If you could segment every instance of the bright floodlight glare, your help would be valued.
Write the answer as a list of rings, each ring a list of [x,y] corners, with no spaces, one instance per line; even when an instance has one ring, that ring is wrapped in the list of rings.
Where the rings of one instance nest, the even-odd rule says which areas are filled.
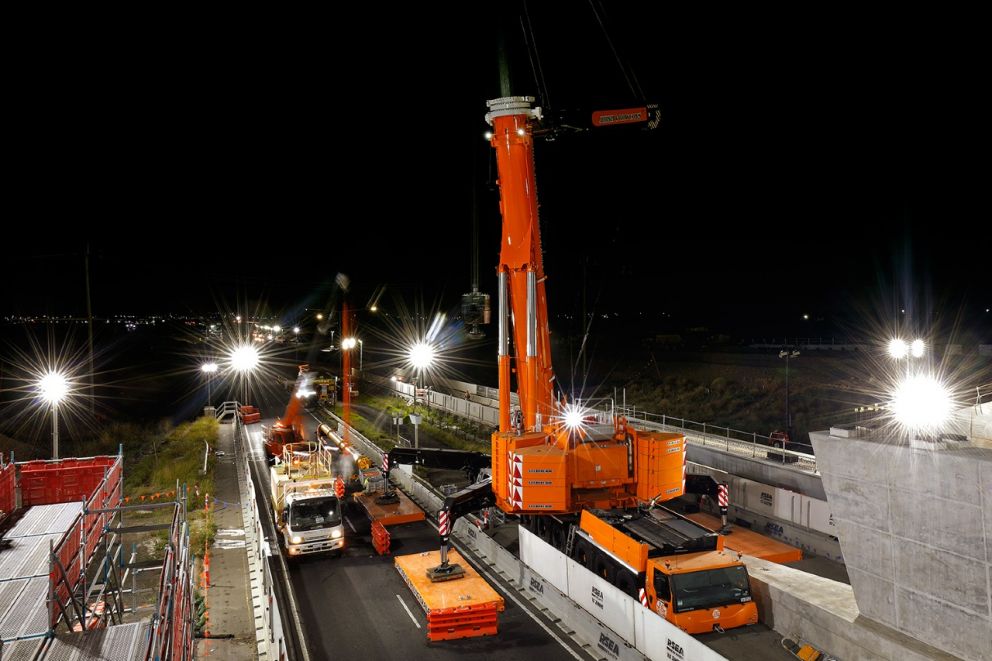
[[[316,319],[319,321],[324,319],[324,315],[321,313],[317,313],[316,315]]]
[[[524,136],[525,134],[525,130],[522,128],[518,128],[517,130],[517,134],[520,136]]]
[[[905,379],[898,384],[893,398],[892,409],[897,421],[911,430],[925,430],[939,431],[951,412],[952,403],[949,391],[940,381],[930,375],[916,375]]]
[[[294,326],[292,329],[292,330],[294,334],[298,334],[300,333],[300,329],[298,326]]]
[[[217,372],[219,368],[216,362],[209,362],[201,365],[201,370],[205,373],[209,374]]]
[[[62,374],[58,372],[49,371],[40,379],[37,386],[41,396],[45,400],[54,405],[59,403],[68,393],[69,386],[66,377]]]
[[[925,348],[924,342],[920,339],[917,339],[912,342],[911,347],[911,353],[913,357],[918,358],[923,356]]]
[[[905,341],[897,338],[890,341],[888,348],[888,352],[891,357],[897,359],[905,358],[908,354],[909,348]]]
[[[377,312],[378,310],[378,309],[377,305],[373,304],[372,306],[371,304],[370,311],[373,312]]]
[[[581,426],[583,419],[582,412],[578,409],[571,406],[568,406],[563,416],[565,424],[569,429],[575,429]]]
[[[231,351],[230,358],[232,366],[236,371],[243,372],[248,372],[254,369],[259,363],[259,354],[257,350],[253,345],[243,344]]]
[[[486,131],[485,133],[484,131],[484,137],[487,141],[492,139],[494,134],[490,131]]]
[[[408,358],[413,366],[418,369],[424,369],[430,366],[434,358],[434,350],[432,346],[425,342],[418,342],[409,349],[408,354]]]
[[[357,340],[352,337],[342,339],[342,348],[346,350],[353,349],[357,344]]]

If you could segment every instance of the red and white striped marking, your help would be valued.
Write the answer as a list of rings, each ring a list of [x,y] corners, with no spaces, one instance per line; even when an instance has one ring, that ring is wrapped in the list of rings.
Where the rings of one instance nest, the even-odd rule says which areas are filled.
[[[439,513],[439,534],[444,537],[448,536],[450,533],[450,516],[448,510],[441,510]]]
[[[683,437],[683,447],[682,452],[683,466],[682,489],[682,493],[685,494],[686,485],[687,465],[687,443],[685,437]]]
[[[340,476],[335,479],[335,495],[339,500],[344,498],[345,494],[345,485],[343,480]]]
[[[718,503],[719,507],[724,508],[728,507],[729,503],[728,488],[726,484],[718,484]]]
[[[646,592],[644,588],[639,589],[639,598],[640,602],[644,607],[648,607],[648,600]]]
[[[388,453],[384,453],[383,456],[382,469],[384,473],[389,473],[389,457]]]
[[[522,493],[523,489],[522,476],[523,469],[522,465],[523,459],[517,454],[510,454],[508,457],[508,499],[510,506],[514,509],[518,509],[522,508]]]

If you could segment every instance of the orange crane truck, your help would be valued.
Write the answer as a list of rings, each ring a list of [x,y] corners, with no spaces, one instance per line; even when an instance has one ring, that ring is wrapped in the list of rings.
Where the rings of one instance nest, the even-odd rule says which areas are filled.
[[[311,394],[309,384],[310,376],[308,364],[299,365],[298,376],[283,416],[274,422],[272,426],[264,430],[264,446],[266,454],[271,458],[281,456],[284,446],[295,443],[305,443],[305,433],[302,420],[305,400]]]

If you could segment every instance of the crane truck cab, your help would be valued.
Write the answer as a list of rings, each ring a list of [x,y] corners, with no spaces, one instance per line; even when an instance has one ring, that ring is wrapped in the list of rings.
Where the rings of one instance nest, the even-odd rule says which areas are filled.
[[[664,507],[629,513],[582,511],[572,558],[632,597],[637,598],[668,621],[691,634],[708,633],[754,624],[758,621],[757,607],[752,600],[748,574],[740,555],[724,550],[722,535],[716,534]]]
[[[283,449],[281,460],[270,468],[271,499],[278,529],[282,537],[282,544],[289,557],[329,551],[339,551],[344,548],[345,540],[340,495],[337,483],[339,479],[332,474],[333,460],[331,453],[315,444],[288,444]]]

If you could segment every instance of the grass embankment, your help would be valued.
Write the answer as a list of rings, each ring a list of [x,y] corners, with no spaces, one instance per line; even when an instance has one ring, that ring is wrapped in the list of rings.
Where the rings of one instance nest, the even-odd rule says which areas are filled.
[[[370,421],[353,409],[351,415],[351,425],[381,448],[388,450],[396,445],[395,434],[390,432],[393,417],[406,417],[412,413],[422,415],[421,433],[426,432],[449,448],[472,451],[488,452],[490,448],[489,429],[440,410],[419,405],[415,406],[398,397],[371,395],[363,395],[354,404],[370,407],[382,412],[379,424],[385,424],[385,431],[380,429],[376,422]],[[344,413],[339,403],[335,408],[335,413],[340,416]],[[413,432],[408,428],[403,432],[408,436]]]
[[[73,455],[88,456],[99,454],[116,454],[122,445],[124,453],[124,495],[127,505],[163,503],[174,500],[177,486],[187,486],[187,508],[192,548],[197,555],[201,555],[206,544],[212,544],[217,527],[204,514],[205,495],[213,492],[215,457],[212,452],[208,455],[206,474],[202,473],[205,444],[216,447],[220,426],[214,418],[201,418],[174,428],[165,423],[145,426],[128,423],[115,423],[102,428],[94,437],[73,443]],[[169,522],[172,511],[168,508],[150,508],[141,510],[128,510],[125,515],[125,525],[140,525]],[[167,530],[152,536],[159,548],[153,552],[151,548],[140,549],[150,540],[124,540],[138,544],[140,556],[159,557],[161,544],[167,537]]]

